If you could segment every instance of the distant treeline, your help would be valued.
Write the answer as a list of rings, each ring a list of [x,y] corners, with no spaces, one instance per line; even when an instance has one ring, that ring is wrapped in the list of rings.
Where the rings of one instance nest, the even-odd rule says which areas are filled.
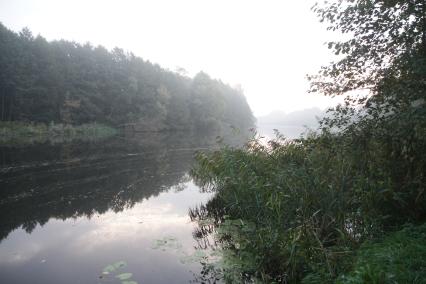
[[[251,111],[241,90],[233,88],[200,72],[193,78],[161,68],[158,64],[153,64],[119,48],[114,48],[111,52],[101,46],[94,47],[88,43],[84,44],[62,40],[49,42],[40,35],[34,37],[27,27],[17,34],[0,23],[0,121],[50,122],[72,124],[79,124],[97,122],[115,126],[128,123],[136,123],[138,129],[150,131],[217,128],[223,125],[230,125],[242,129],[252,126],[254,119]]]

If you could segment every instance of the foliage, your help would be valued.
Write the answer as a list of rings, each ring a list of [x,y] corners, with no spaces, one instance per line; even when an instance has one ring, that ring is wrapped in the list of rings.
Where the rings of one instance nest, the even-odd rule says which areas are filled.
[[[367,89],[375,94],[380,92],[381,84],[390,78],[401,79],[409,72],[413,72],[420,76],[425,74],[426,36],[426,5],[423,0],[346,0],[336,0],[332,1],[326,1],[321,5],[316,4],[313,9],[322,22],[328,22],[328,30],[336,30],[348,35],[346,40],[339,42],[329,42],[328,46],[337,55],[342,55],[340,60],[322,68],[318,76],[312,76],[312,86],[311,91],[317,91],[327,95],[340,95],[352,90]],[[415,84],[424,90],[426,82],[410,80],[408,83],[404,78],[405,85]]]
[[[425,217],[424,210],[405,212],[406,207],[417,208],[425,201],[424,191],[425,179],[425,153],[426,113],[426,3],[418,0],[402,1],[366,0],[340,1],[325,2],[322,6],[315,6],[314,10],[322,20],[329,23],[329,29],[338,30],[351,36],[349,40],[342,42],[332,42],[328,45],[337,54],[344,55],[341,60],[327,67],[323,67],[318,76],[312,77],[311,91],[318,91],[327,95],[340,95],[352,91],[356,93],[363,89],[368,89],[368,96],[348,96],[343,104],[332,110],[333,117],[324,119],[321,123],[323,132],[340,131],[339,137],[347,142],[355,164],[360,168],[377,167],[389,173],[388,180],[382,189],[388,193],[383,201],[392,210],[399,210],[401,215],[414,214],[418,220]],[[367,177],[372,170],[368,168],[363,175]],[[380,156],[378,163],[374,163],[374,158]]]
[[[382,240],[364,243],[359,250],[355,265],[351,272],[338,278],[337,283],[341,284],[358,283],[426,283],[426,224],[417,227],[413,226],[407,226],[402,230],[391,234]]]
[[[342,104],[331,110],[331,115],[321,121],[319,132],[304,139],[288,141],[279,135],[267,145],[256,139],[252,140],[245,149],[226,148],[212,154],[200,154],[193,175],[204,188],[215,190],[229,219],[256,225],[254,230],[230,230],[226,242],[239,246],[224,245],[241,259],[249,261],[240,276],[249,274],[263,282],[301,283],[329,283],[350,269],[358,249],[362,243],[399,229],[406,223],[423,224],[426,220],[426,197],[425,192],[426,150],[426,6],[425,1],[335,0],[313,8],[322,20],[330,23],[329,29],[342,31],[352,37],[346,41],[328,44],[341,59],[327,67],[323,67],[317,76],[311,76],[311,91],[333,96],[351,93]],[[399,250],[394,261],[414,253],[411,247],[401,248],[391,237],[383,242],[394,247],[390,250]],[[368,244],[362,248],[356,272],[366,269],[363,260],[364,255],[383,248],[379,243],[369,248]],[[406,276],[400,268],[393,271],[395,279],[406,279],[419,274],[424,267],[408,264],[413,275]],[[380,266],[381,257],[377,257],[372,272],[392,270],[393,266]],[[350,273],[352,278],[368,276],[369,271]],[[360,96],[360,90],[368,90],[368,96]],[[420,262],[424,262],[424,256],[419,256]],[[223,221],[216,224],[221,229]]]
[[[0,23],[0,109],[0,121],[17,121],[47,123],[51,122],[77,125],[96,122],[114,126],[134,123],[140,131],[179,130],[201,129],[232,125],[238,128],[243,129],[251,127],[254,118],[241,90],[233,88],[200,72],[193,79],[167,70],[140,58],[119,48],[109,51],[101,46],[94,47],[88,43],[84,44],[62,40],[49,42],[40,36],[34,37],[28,29],[24,29],[18,34],[9,30]]]
[[[246,265],[240,275],[247,274],[258,278],[265,282],[276,281],[284,283],[293,283],[301,281],[307,275],[320,277],[320,283],[328,282],[343,272],[348,270],[357,249],[364,241],[381,235],[385,232],[397,229],[407,222],[425,222],[425,198],[423,194],[424,182],[419,180],[414,176],[405,180],[409,184],[408,188],[400,188],[400,183],[394,184],[394,168],[384,163],[389,158],[378,143],[369,143],[366,154],[362,146],[354,147],[354,138],[350,136],[327,134],[318,135],[313,134],[308,138],[295,141],[287,141],[280,137],[264,146],[259,140],[252,140],[245,149],[226,148],[213,153],[198,155],[198,165],[192,172],[198,183],[207,190],[215,190],[227,217],[216,224],[220,230],[215,234],[225,241],[223,247],[234,251],[235,255]],[[230,228],[225,225],[230,222],[236,222],[244,225]],[[424,153],[420,160],[425,161]],[[227,237],[223,238],[223,229]],[[406,166],[401,162],[400,167]]]

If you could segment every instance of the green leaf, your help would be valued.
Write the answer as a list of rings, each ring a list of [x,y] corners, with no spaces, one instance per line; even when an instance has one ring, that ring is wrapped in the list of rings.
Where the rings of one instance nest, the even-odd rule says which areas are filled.
[[[124,261],[119,261],[113,264],[111,265],[113,265],[115,269],[121,268],[126,266],[128,264]]]
[[[115,271],[115,267],[113,265],[109,265],[103,268],[103,272],[113,272]]]
[[[122,281],[122,284],[138,284],[138,282],[134,281]]]
[[[123,274],[116,275],[116,279],[117,278],[121,280],[126,280],[132,277],[133,274],[131,273],[121,273]]]

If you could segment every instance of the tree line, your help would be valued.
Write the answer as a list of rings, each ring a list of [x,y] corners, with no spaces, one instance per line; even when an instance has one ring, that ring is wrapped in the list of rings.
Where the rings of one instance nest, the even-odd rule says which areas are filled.
[[[148,131],[171,130],[209,129],[227,125],[242,129],[252,127],[254,118],[241,89],[232,87],[201,72],[192,78],[165,69],[119,48],[110,51],[102,46],[93,47],[90,43],[82,44],[64,40],[48,41],[40,35],[34,36],[27,27],[18,33],[10,30],[0,23],[0,121],[22,121],[26,122],[79,124],[96,122],[114,126],[130,123],[138,124],[138,129]]]

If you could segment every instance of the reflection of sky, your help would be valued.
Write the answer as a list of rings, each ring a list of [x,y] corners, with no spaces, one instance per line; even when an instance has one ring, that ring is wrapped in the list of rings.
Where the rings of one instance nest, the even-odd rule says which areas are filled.
[[[90,219],[83,217],[64,220],[52,219],[43,226],[37,226],[31,234],[27,234],[23,229],[14,230],[0,245],[0,283],[98,283],[98,276],[103,267],[122,259],[128,263],[128,267],[123,268],[123,272],[131,272],[139,283],[185,283],[193,277],[190,270],[195,271],[199,270],[198,264],[181,264],[179,260],[184,252],[189,254],[194,251],[195,240],[191,237],[195,224],[191,223],[188,216],[188,208],[204,202],[209,198],[209,194],[201,194],[193,183],[189,182],[183,191],[176,192],[172,190],[163,193],[137,204],[133,208],[117,213],[109,211],[101,215],[95,214]],[[153,241],[167,236],[172,236],[178,239],[182,247],[182,251],[170,249],[165,251],[151,248]]]
[[[292,126],[276,124],[267,124],[263,125],[260,125],[257,130],[259,134],[260,135],[265,138],[266,142],[267,141],[271,140],[277,137],[276,136],[274,130],[274,128],[278,130],[280,134],[284,135],[285,138],[289,139],[293,139],[300,138],[300,136],[305,134],[310,131],[308,130],[313,130],[315,129],[311,127],[297,126]]]

